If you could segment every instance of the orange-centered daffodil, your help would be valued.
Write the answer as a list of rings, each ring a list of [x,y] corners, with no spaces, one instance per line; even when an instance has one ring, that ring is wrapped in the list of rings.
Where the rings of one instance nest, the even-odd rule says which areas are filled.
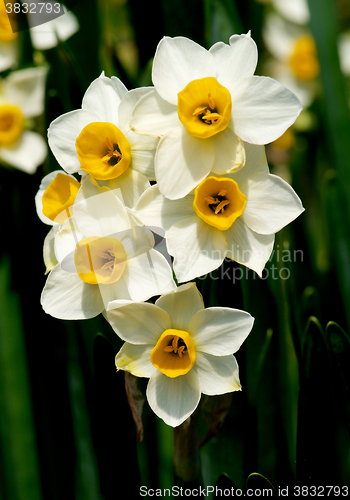
[[[78,274],[82,281],[89,284],[110,284],[119,280],[123,273],[127,262],[127,256],[123,244],[115,238],[109,237],[101,237],[92,236],[83,239],[77,243],[74,255],[74,261]]]
[[[207,77],[200,79],[191,81],[182,91],[178,93],[178,105],[177,107],[179,119],[191,135],[200,138],[209,138],[222,131],[228,126],[231,116],[231,111],[232,105],[230,92],[213,77]]]
[[[298,38],[295,44],[293,52],[290,58],[290,65],[294,74],[299,80],[306,81],[312,80],[318,76],[319,72],[319,64],[317,55],[315,42],[311,36],[306,35]]]
[[[21,134],[23,130],[24,117],[19,107],[10,104],[0,105],[0,146],[7,146],[12,144],[18,139]]]
[[[126,171],[129,166],[131,159],[131,150],[130,145],[124,135],[114,124],[107,122],[93,122],[85,126],[76,140],[76,151],[83,171],[89,174],[94,178],[100,180],[106,180],[116,178]]]
[[[59,172],[55,178],[54,178],[46,189],[42,197],[42,211],[44,215],[54,222],[63,223],[68,218],[72,216],[72,206],[80,187],[80,183],[72,177]]]
[[[247,199],[245,195],[240,190],[237,183],[233,179],[222,177],[208,177],[202,181],[196,189],[193,203],[193,207],[197,215],[208,224],[222,231],[229,229],[237,218],[243,214],[246,205]]]
[[[175,329],[168,329],[163,332],[156,345],[152,350],[150,355],[152,364],[160,371],[169,377],[174,378],[181,375],[184,375],[189,372],[195,363],[196,357],[195,347],[192,339],[188,332]]]

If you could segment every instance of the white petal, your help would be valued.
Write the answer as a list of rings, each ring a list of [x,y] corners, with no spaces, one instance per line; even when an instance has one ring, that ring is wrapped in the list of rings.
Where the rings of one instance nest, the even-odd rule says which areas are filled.
[[[57,265],[58,261],[57,261],[54,249],[54,242],[56,231],[57,225],[56,228],[52,227],[47,235],[44,240],[43,252],[43,256],[44,262],[46,267],[45,274],[47,274]]]
[[[350,33],[346,32],[339,35],[338,42],[338,48],[340,61],[341,69],[344,74],[344,75],[349,76],[350,74]]]
[[[149,405],[157,416],[164,420],[167,425],[175,427],[184,422],[195,410],[200,400],[201,394],[199,379],[194,370],[190,370],[186,375],[170,378],[156,370],[151,377],[147,387],[146,394]]]
[[[261,277],[263,269],[271,254],[274,243],[274,234],[266,235],[262,235],[250,230],[240,217],[234,223],[229,230],[225,231],[225,235],[228,243],[227,257],[239,263],[244,265],[253,270]]]
[[[254,318],[248,313],[238,309],[219,307],[211,307],[198,312],[192,319],[189,329],[197,351],[202,351],[217,356],[224,356],[232,354],[238,350],[250,332],[254,322]]]
[[[118,109],[119,121],[119,127],[122,129],[128,129],[130,125],[130,120],[135,107],[139,99],[155,89],[152,87],[141,87],[129,91],[123,96]]]
[[[74,217],[79,230],[86,236],[111,236],[117,233],[131,229],[130,221],[126,209],[117,196],[111,191],[107,191],[80,201],[74,204],[73,209]]]
[[[260,145],[255,145],[247,143],[244,143],[245,153],[245,163],[244,167],[237,172],[232,172],[232,174],[224,175],[231,178],[237,182],[239,186],[243,184],[248,179],[252,176],[259,172],[269,173],[269,169],[266,157],[265,151],[265,147]]]
[[[215,59],[208,51],[193,41],[184,37],[176,37],[174,38],[164,37],[158,45],[154,59],[152,71],[152,80],[156,89],[163,99],[173,104],[177,105],[177,95],[190,81],[206,77],[217,77],[217,68]]]
[[[197,288],[195,283],[189,283],[179,287],[172,293],[163,295],[157,300],[155,304],[167,312],[170,318],[171,328],[180,330],[189,331],[191,321],[193,317],[198,311],[202,311],[204,308],[203,298]]]
[[[127,267],[124,272],[124,275],[131,298],[136,301],[145,301],[154,296],[174,290],[176,286],[173,280],[172,270],[167,261],[157,250],[151,249],[138,256],[127,261]]]
[[[241,142],[236,135],[231,129],[227,128],[222,132],[217,134],[211,138],[211,143],[213,147],[215,156],[215,161],[212,167],[212,172],[219,174],[223,174],[233,169],[238,154],[240,150]]]
[[[86,319],[94,317],[103,311],[104,306],[98,286],[84,283],[77,274],[72,273],[68,273],[62,270],[59,264],[50,272],[41,296],[41,303],[45,312],[58,319]]]
[[[70,173],[74,173],[80,171],[80,163],[76,152],[75,143],[77,138],[84,127],[90,123],[99,120],[95,115],[83,110],[74,110],[59,117],[52,122],[48,130],[48,141],[51,149],[58,162],[64,170]]]
[[[96,121],[113,123],[114,125],[118,126],[118,108],[122,99],[127,92],[126,87],[117,77],[109,78],[105,77],[103,73],[99,78],[95,79],[90,85],[83,98],[82,105],[82,109],[94,114],[99,118]]]
[[[155,346],[163,332],[172,327],[168,313],[156,305],[146,302],[142,303],[130,302],[125,305],[112,309],[113,304],[108,305],[107,318],[113,329],[121,339],[133,344],[150,344]]]
[[[24,116],[28,118],[41,115],[44,111],[44,103],[46,79],[48,67],[40,66],[42,67],[28,68],[11,72],[3,81],[3,89],[6,100],[11,104],[18,106],[21,110]]]
[[[214,56],[218,69],[218,74],[217,78],[220,84],[227,88],[233,94],[236,89],[244,78],[252,76],[256,68],[258,58],[257,47],[254,41],[250,36],[244,35],[233,35],[230,39],[230,45],[219,42],[211,47],[210,52]]]
[[[300,113],[302,108],[298,99],[294,94],[279,83],[279,82],[267,77],[252,76],[249,80],[243,92],[241,92],[233,104],[233,116],[235,133],[244,141],[255,144],[266,144],[273,141],[282,135],[288,127],[292,125]]]
[[[171,130],[181,125],[178,115],[177,106],[165,101],[154,89],[139,99],[133,112],[130,124],[131,129],[138,133],[143,134],[150,135],[158,138]]]
[[[200,382],[201,392],[207,395],[218,395],[241,390],[241,387],[239,379],[238,366],[235,358],[233,355],[227,356],[213,356],[206,353],[198,352],[196,355],[196,361],[194,367],[194,369],[198,375]]]
[[[154,161],[156,149],[152,150],[131,150],[132,158],[131,163],[129,169],[132,169],[137,172],[146,177],[146,179],[154,181],[156,179],[155,174],[154,165]],[[151,139],[148,136],[147,139]]]
[[[290,185],[280,178],[274,175],[262,173],[258,173],[247,180],[247,182],[240,187],[241,191],[247,196],[247,202],[245,210],[241,218],[247,225],[252,230],[260,234],[271,234],[277,232],[301,214],[304,210],[300,199]]]
[[[283,16],[290,21],[304,25],[308,23],[310,15],[309,13],[307,1],[305,0],[292,0],[294,1],[286,0],[274,0],[274,5]]]
[[[33,174],[37,169],[37,167],[43,163],[47,155],[47,146],[46,142],[42,136],[35,132],[25,130],[17,141],[13,145],[6,147],[0,147],[0,156],[1,160],[16,168],[29,174]]]
[[[76,17],[72,12],[66,10],[65,14],[55,18],[43,24],[35,25],[37,19],[35,15],[28,15],[28,22],[30,29],[29,30],[33,47],[37,50],[47,50],[57,46],[59,40],[65,41],[79,30],[79,24]],[[53,5],[59,2],[49,2]]]
[[[181,220],[172,226],[167,235],[167,245],[169,253],[174,256],[174,269],[176,277],[179,282],[189,281],[195,278],[209,273],[220,266],[223,261],[227,247],[227,242],[224,233],[214,227],[207,224],[196,215],[196,216]]]
[[[156,369],[151,362],[150,357],[150,353],[154,345],[134,345],[127,343],[125,343],[117,354],[115,360],[116,367],[129,372],[138,377],[151,377]]]
[[[190,217],[194,215],[193,202],[194,196],[191,194],[177,200],[170,200],[166,198],[160,193],[157,185],[156,184],[147,189],[140,198],[135,210],[137,210],[135,214],[140,221],[146,225],[151,226],[158,226],[166,231],[170,229],[171,226],[182,219]]]
[[[13,40],[8,42],[0,41],[0,72],[5,71],[12,67],[16,64],[18,58],[17,53],[18,55],[18,45],[17,40]]]
[[[84,236],[78,229],[74,216],[65,221],[58,230],[56,234],[55,241],[55,251],[56,257],[63,267],[64,270],[68,272],[76,272],[74,261],[74,253],[77,242],[81,240]]]
[[[295,42],[299,37],[305,35],[306,30],[294,24],[287,22],[277,14],[273,12],[269,12],[266,16],[262,31],[264,42],[271,55],[281,61],[285,64],[289,64],[289,59],[291,56],[294,48]]]
[[[157,150],[155,160],[155,172],[160,192],[166,197],[170,199],[175,199],[182,198],[190,192],[209,174],[214,162],[214,151],[210,139],[201,139],[191,136],[187,131],[183,125],[166,134],[160,141]]]
[[[117,178],[106,181],[100,181],[99,185],[106,186],[113,191],[116,196],[122,201],[124,205],[131,208],[136,205],[140,197],[147,189],[150,185],[146,177],[137,171],[129,167],[124,173]]]

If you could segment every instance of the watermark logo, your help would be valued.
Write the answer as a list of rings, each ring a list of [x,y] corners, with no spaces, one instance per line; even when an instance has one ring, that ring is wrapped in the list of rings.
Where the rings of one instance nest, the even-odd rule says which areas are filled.
[[[0,0],[3,2],[11,27],[13,34],[23,30],[45,24],[66,14],[70,9],[59,2],[52,0],[41,1],[35,0],[28,1],[20,0],[12,1]],[[69,3],[71,8],[79,1],[77,0]]]

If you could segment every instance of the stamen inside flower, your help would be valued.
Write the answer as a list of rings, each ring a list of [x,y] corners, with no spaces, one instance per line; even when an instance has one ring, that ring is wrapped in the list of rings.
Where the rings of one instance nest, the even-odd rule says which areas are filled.
[[[72,206],[81,184],[75,179],[62,173],[58,173],[46,189],[42,198],[42,208],[43,214],[51,220],[59,223],[63,223],[68,218],[72,216]]]
[[[18,139],[21,134],[23,130],[24,117],[21,111],[17,106],[9,105],[2,105],[0,108],[0,145],[8,146],[14,143]]]
[[[126,171],[129,166],[131,159],[131,147],[124,135],[116,126],[108,122],[93,122],[85,126],[76,140],[76,151],[83,171],[90,174],[94,178],[100,180],[104,180],[116,178]]]
[[[188,373],[195,363],[196,355],[194,344],[188,332],[175,329],[169,329],[164,331],[150,355],[152,364],[160,371],[169,377],[172,378]]]
[[[109,237],[94,237],[85,238],[77,243],[74,255],[74,261],[79,276],[85,283],[94,284],[110,284],[119,280],[124,272],[126,266],[127,256],[123,244],[115,238]]]
[[[228,90],[219,83],[215,77],[209,77],[191,81],[182,91],[178,93],[178,112],[179,118],[190,134],[196,137],[203,138],[208,138],[224,130],[228,125],[230,120],[232,103],[231,102],[231,96]]]
[[[295,44],[293,52],[290,58],[290,66],[295,76],[302,81],[307,81],[312,80],[318,76],[320,70],[315,43],[311,36],[305,36],[298,38]]]
[[[193,203],[193,207],[197,215],[208,224],[221,230],[225,230],[229,229],[237,218],[243,214],[246,204],[247,198],[240,190],[237,183],[232,178],[218,177],[208,177],[202,181],[195,190],[195,195]]]

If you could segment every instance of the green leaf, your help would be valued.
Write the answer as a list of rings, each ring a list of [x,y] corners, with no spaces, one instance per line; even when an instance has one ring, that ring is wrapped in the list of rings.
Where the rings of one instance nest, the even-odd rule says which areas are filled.
[[[299,373],[300,388],[299,395],[297,445],[296,476],[297,484],[341,484],[337,462],[337,452],[335,432],[327,432],[331,429],[335,430],[337,426],[337,416],[334,410],[333,395],[333,386],[327,350],[324,340],[324,332],[318,320],[314,317],[310,317],[306,326],[303,342],[302,354]],[[322,433],[322,439],[320,439],[320,429],[325,429]]]
[[[326,327],[326,342],[328,350],[330,354],[332,370],[332,373],[334,377],[334,388],[337,396],[337,400],[341,408],[347,429],[350,435],[350,374],[349,370],[350,348],[350,337],[336,322],[329,322]]]
[[[251,473],[248,477],[246,483],[246,489],[255,489],[259,490],[259,494],[261,494],[261,491],[265,491],[266,496],[275,496],[279,496],[278,492],[270,481],[260,473]],[[269,491],[268,495],[266,493],[267,488]]]
[[[24,333],[21,317],[22,317],[18,294],[10,288],[9,258],[3,257],[0,263],[0,440],[2,464],[0,472],[0,489],[5,499],[18,500],[38,500],[42,499],[39,471],[37,447],[32,409],[31,392],[29,380]]]

